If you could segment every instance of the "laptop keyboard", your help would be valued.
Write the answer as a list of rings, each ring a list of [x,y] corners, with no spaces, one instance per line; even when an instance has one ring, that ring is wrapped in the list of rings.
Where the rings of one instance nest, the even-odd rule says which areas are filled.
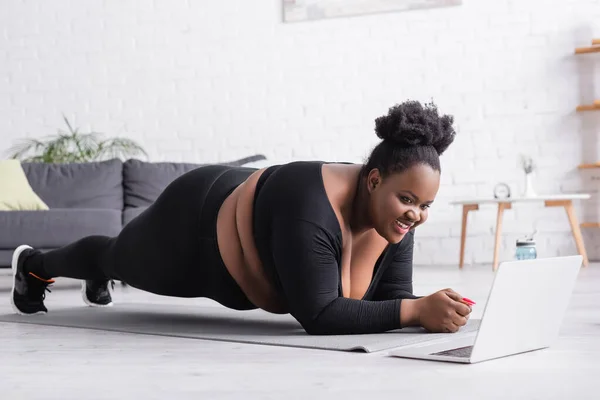
[[[430,354],[431,355],[450,356],[463,358],[467,358],[471,356],[473,348],[473,346],[467,346],[465,347],[457,348],[444,351]]]

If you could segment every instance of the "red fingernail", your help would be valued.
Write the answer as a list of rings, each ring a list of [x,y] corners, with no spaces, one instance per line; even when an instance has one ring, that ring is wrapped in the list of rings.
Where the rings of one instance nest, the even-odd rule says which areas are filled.
[[[463,298],[464,301],[471,304],[471,305],[475,305],[476,303],[473,301],[467,298]]]

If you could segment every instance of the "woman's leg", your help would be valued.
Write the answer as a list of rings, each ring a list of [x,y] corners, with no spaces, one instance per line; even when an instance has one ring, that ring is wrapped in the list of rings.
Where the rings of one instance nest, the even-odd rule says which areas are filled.
[[[137,288],[158,294],[181,297],[200,297],[203,291],[202,279],[202,256],[199,243],[200,215],[209,191],[222,174],[228,171],[232,167],[212,165],[199,168],[182,175],[170,184],[150,207],[124,227],[118,236],[112,238],[103,236],[90,236],[58,249],[43,253],[37,252],[28,256],[25,262],[25,270],[45,279],[64,277],[89,280],[100,279],[117,279]]]
[[[38,252],[34,252],[25,259],[25,270],[45,279],[51,279],[57,277],[65,277],[86,280],[107,280],[113,278],[109,274],[110,258],[113,253],[113,248],[117,237],[99,236],[89,236],[60,248],[44,253]]]
[[[220,257],[216,235],[216,220],[220,206],[227,195],[254,171],[249,169],[234,169],[230,167],[214,165],[199,168],[181,176],[170,184],[150,207],[124,227],[118,236],[112,238],[103,236],[90,236],[58,249],[45,253],[25,249],[13,264],[15,272],[12,300],[17,312],[31,314],[47,311],[43,303],[46,287],[54,277],[68,277],[88,280],[117,279],[139,289],[161,295],[179,297],[210,297],[228,307],[239,309],[254,308],[229,274]]]

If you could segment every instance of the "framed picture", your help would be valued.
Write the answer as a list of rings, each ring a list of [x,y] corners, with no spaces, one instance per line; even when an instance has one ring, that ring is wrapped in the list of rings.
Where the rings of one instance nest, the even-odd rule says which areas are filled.
[[[416,9],[453,6],[462,4],[462,0],[283,0],[283,6],[284,22],[291,22],[312,20],[369,14],[412,10]]]

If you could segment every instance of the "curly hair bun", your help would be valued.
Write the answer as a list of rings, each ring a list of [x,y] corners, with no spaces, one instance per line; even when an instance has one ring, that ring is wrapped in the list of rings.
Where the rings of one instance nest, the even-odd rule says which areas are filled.
[[[388,115],[382,116],[375,120],[376,126],[375,130],[378,137],[386,141],[391,142],[398,146],[404,147],[423,146],[433,146],[440,156],[453,141],[456,133],[452,126],[454,120],[452,116],[447,115],[439,116],[437,108],[433,103],[427,103],[424,105],[417,101],[407,101],[403,103],[395,105],[389,109]]]

